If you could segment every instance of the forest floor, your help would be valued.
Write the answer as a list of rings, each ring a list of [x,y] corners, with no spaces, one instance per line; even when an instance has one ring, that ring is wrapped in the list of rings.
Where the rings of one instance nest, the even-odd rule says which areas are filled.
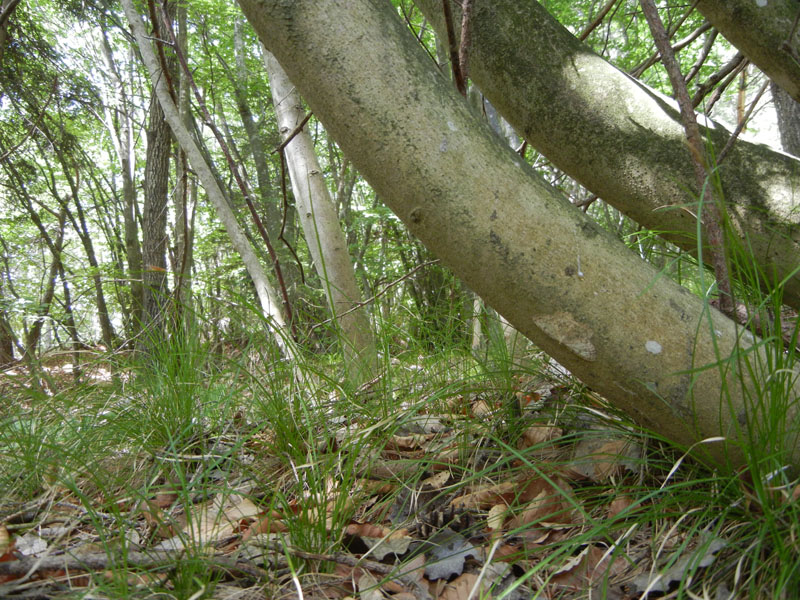
[[[664,441],[644,433],[553,364],[539,357],[524,371],[490,367],[467,356],[409,357],[386,364],[382,377],[349,394],[321,374],[300,383],[276,367],[253,368],[259,357],[240,355],[213,364],[207,357],[185,357],[146,371],[101,360],[84,371],[78,384],[62,360],[47,367],[51,389],[34,391],[26,370],[6,371],[0,386],[0,598],[380,599],[577,598],[796,598],[798,576],[798,488],[776,476],[765,486],[750,473],[715,473]]]

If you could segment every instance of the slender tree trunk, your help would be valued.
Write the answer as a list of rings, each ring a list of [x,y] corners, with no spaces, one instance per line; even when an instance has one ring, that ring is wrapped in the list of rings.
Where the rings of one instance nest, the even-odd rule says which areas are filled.
[[[24,186],[20,186],[21,190],[21,200],[30,217],[50,251],[53,261],[50,272],[51,276],[55,272],[62,284],[63,295],[64,323],[70,337],[73,354],[73,374],[75,381],[79,381],[81,373],[80,366],[80,341],[77,327],[72,309],[72,303],[71,292],[62,258],[64,231],[67,212],[66,206],[62,205],[61,211],[58,216],[59,229],[54,240],[42,221],[33,204],[33,199],[29,197]],[[27,358],[33,357],[35,353],[35,346],[39,341],[42,320],[49,312],[54,297],[55,285],[55,280],[51,280],[52,285],[45,294],[46,302],[43,302],[43,316],[37,320],[35,324],[26,337],[26,346],[33,349],[26,351]],[[9,166],[9,170],[15,178],[19,180],[19,174],[13,166]]]
[[[73,311],[72,295],[64,267],[62,262],[60,266],[59,274],[62,284],[62,288],[64,296],[63,304],[64,316],[64,323],[70,338],[70,343],[73,353],[73,378],[75,382],[80,381],[82,373],[81,366],[81,343],[78,330]]]
[[[246,52],[242,35],[242,21],[238,18],[234,24],[234,49],[236,65],[236,69],[232,79],[236,104],[247,137],[249,152],[253,159],[256,171],[257,188],[260,196],[266,207],[266,216],[265,223],[270,239],[277,240],[279,235],[282,216],[271,196],[272,189],[266,152],[259,128],[255,121],[244,87],[250,81],[250,74],[245,61]]]
[[[0,247],[3,251],[2,256],[2,270],[0,270],[0,367],[12,365],[16,362],[14,350],[16,347],[18,355],[24,356],[24,349],[11,324],[11,318],[7,308],[12,305],[16,297],[11,278],[11,270],[8,263],[8,247],[4,239],[0,235]]]
[[[294,242],[294,232],[291,228],[294,221],[294,210],[287,206],[280,208],[280,193],[275,183],[271,181],[268,155],[259,126],[254,118],[246,90],[251,78],[245,59],[247,52],[242,35],[243,18],[234,22],[234,34],[235,72],[230,73],[236,104],[248,141],[247,148],[255,166],[259,201],[257,205],[261,207],[265,214],[264,225],[279,257],[287,289],[291,298],[296,296],[300,274],[295,262],[295,257],[287,250],[286,245]],[[281,242],[281,229],[284,224],[283,239],[285,243]]]
[[[473,294],[472,311],[471,342],[470,346],[472,354],[476,358],[480,357],[483,337],[483,330],[481,322],[481,318],[483,310],[483,304],[480,297],[477,294]]]
[[[372,378],[376,368],[377,354],[368,316],[364,307],[359,305],[362,301],[348,249],[347,241],[338,221],[338,215],[323,177],[310,134],[304,129],[299,131],[284,148],[299,217],[310,252],[324,289],[332,316],[339,327],[345,365],[351,382],[358,385]],[[299,95],[274,56],[265,51],[264,56],[280,134],[284,142],[306,118]]]
[[[8,312],[6,308],[6,300],[4,294],[4,287],[2,279],[0,277],[0,369],[15,363],[14,350],[16,336],[15,335],[8,316]]]
[[[190,308],[192,300],[192,283],[191,276],[194,258],[194,219],[196,208],[196,188],[194,176],[190,176],[186,154],[183,149],[178,149],[176,176],[174,245],[172,253],[172,267],[175,291],[174,300],[177,310],[182,316],[182,320],[187,318],[186,308]],[[189,104],[190,87],[186,77],[181,72],[178,95],[178,106],[180,118],[188,130],[191,126],[190,103]],[[178,43],[185,54],[187,47],[187,13],[185,4],[180,3],[177,9],[178,31]]]
[[[142,251],[139,239],[137,215],[137,196],[134,181],[135,150],[131,132],[132,107],[127,96],[125,83],[113,59],[113,55],[105,30],[101,30],[101,46],[106,67],[105,73],[116,92],[114,100],[116,104],[114,108],[116,114],[111,114],[110,110],[106,111],[105,125],[110,135],[119,162],[123,196],[123,206],[124,240],[127,262],[128,278],[131,296],[130,317],[128,325],[128,334],[133,338],[139,333],[143,317]]]
[[[7,42],[8,26],[9,20],[13,12],[16,8],[20,1],[21,0],[3,0],[0,4],[0,13],[5,17],[0,24],[0,66],[2,63],[5,47]]]
[[[54,295],[58,272],[58,259],[52,258],[45,283],[45,287],[32,323],[25,336],[24,344],[25,348],[25,352],[24,359],[29,362],[35,360],[36,357],[44,323],[50,311]]]
[[[264,45],[274,54],[330,134],[393,211],[447,265],[526,336],[590,386],[649,427],[687,446],[716,435],[731,442],[701,444],[694,449],[701,455],[740,464],[744,459],[737,442],[748,439],[743,426],[760,421],[749,371],[736,361],[767,360],[756,340],[702,300],[658,273],[546,183],[481,121],[436,68],[389,4],[381,0],[352,0],[336,3],[313,0],[238,0]],[[788,435],[782,451],[795,463],[800,462],[800,450],[793,435]],[[791,411],[785,419],[790,432],[796,432],[796,412]],[[720,357],[731,360],[730,368],[719,367]],[[331,23],[347,23],[348,27],[331,27]]]
[[[147,146],[144,176],[144,201],[142,215],[143,306],[142,330],[147,331],[145,337],[157,341],[163,336],[168,297],[168,277],[166,257],[167,249],[167,220],[168,192],[172,138],[170,127],[165,118],[163,109],[154,92],[151,99],[147,132]],[[172,73],[162,73],[162,77],[172,78],[174,73],[173,60],[167,59],[167,67]],[[171,8],[175,5],[171,3],[167,12],[171,16]]]
[[[59,274],[62,269],[61,256],[65,226],[65,212],[63,208],[59,218],[59,227],[56,233],[55,239],[50,239],[49,234],[45,233],[52,258],[45,284],[45,289],[39,304],[40,308],[35,312],[37,313],[32,325],[25,336],[25,350],[26,358],[31,360],[36,356],[44,322],[50,311],[55,294],[55,287]]]
[[[142,217],[142,249],[144,294],[143,301],[143,328],[151,330],[151,334],[158,336],[157,332],[163,328],[163,312],[166,307],[168,287],[166,258],[167,240],[166,232],[167,212],[167,191],[169,180],[171,141],[170,129],[164,118],[162,110],[154,95],[152,99],[147,136],[147,149],[144,179],[144,201]]]
[[[94,287],[98,318],[103,342],[109,350],[114,347],[116,336],[110,317],[104,291],[100,266],[95,253],[93,240],[86,219],[85,213],[79,197],[80,193],[80,165],[69,159],[61,147],[56,142],[51,145],[58,159],[65,180],[71,192],[71,196],[62,199],[59,195],[58,189],[52,186],[51,192],[58,201],[82,243],[91,272],[91,276]],[[51,133],[42,124],[42,128],[49,140],[54,139]],[[69,206],[70,198],[75,206],[75,214],[70,210]]]
[[[270,283],[262,266],[237,221],[222,191],[210,165],[193,137],[182,121],[178,110],[161,75],[161,68],[155,56],[140,16],[136,11],[131,0],[122,0],[124,11],[134,33],[144,62],[154,86],[160,104],[176,139],[187,155],[190,164],[197,174],[205,190],[230,238],[232,245],[242,258],[244,264],[254,283],[264,316],[274,335],[274,339],[284,355],[297,364],[298,352],[280,310],[280,303]]]
[[[95,291],[95,298],[98,310],[98,318],[100,325],[103,342],[109,350],[114,347],[116,335],[110,317],[102,284],[102,279],[90,232],[86,223],[85,215],[80,201],[77,196],[78,188],[75,184],[73,199],[78,217],[77,222],[68,210],[68,214],[83,244],[92,273],[92,279]]]

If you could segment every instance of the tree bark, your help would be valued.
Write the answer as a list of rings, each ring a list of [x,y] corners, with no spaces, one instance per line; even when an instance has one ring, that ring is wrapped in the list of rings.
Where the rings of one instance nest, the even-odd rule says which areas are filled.
[[[0,4],[0,14],[3,18],[0,18],[0,65],[2,65],[3,57],[7,41],[9,20],[20,1],[21,0],[3,0]]]
[[[168,189],[170,177],[170,164],[172,145],[172,135],[161,105],[153,91],[151,98],[146,138],[147,142],[144,176],[144,199],[142,213],[142,245],[143,281],[142,330],[148,333],[139,341],[145,345],[159,343],[164,334],[165,314],[168,299],[167,242],[167,223]],[[173,82],[175,61],[173,52],[162,52],[162,77]],[[175,3],[167,2],[164,12],[171,21],[174,11]],[[154,35],[158,38],[162,36],[161,30],[164,26],[153,25]]]
[[[782,146],[785,151],[797,157],[800,157],[800,102],[795,101],[788,93],[773,82],[771,85],[771,91],[777,115],[777,120]]]
[[[800,101],[800,30],[798,30],[797,21],[800,8],[795,0],[699,0],[696,7],[723,35],[770,78],[790,94],[796,101]]]
[[[323,172],[317,159],[313,141],[307,130],[302,128],[284,148],[298,214],[315,267],[323,286],[332,316],[339,328],[345,366],[350,382],[359,385],[371,379],[377,369],[377,354],[368,316],[362,302],[345,236],[339,224],[337,212],[323,177]],[[264,58],[281,138],[285,141],[305,118],[299,94],[274,56],[265,50]]]
[[[559,168],[639,224],[658,231],[666,239],[691,252],[697,253],[697,199],[700,195],[678,110],[669,100],[607,63],[557,22],[539,3],[510,0],[476,0],[471,24],[470,75],[498,111],[523,136]],[[794,274],[800,249],[797,232],[800,227],[800,161],[765,146],[738,140],[718,170],[731,227],[742,239],[746,239],[770,286],[786,277],[783,302],[800,308],[800,276]],[[416,1],[441,36],[444,32],[439,0]],[[731,133],[712,121],[702,132],[718,151],[724,147]],[[460,16],[458,2],[454,2],[453,13]]]
[[[135,9],[131,0],[122,0],[124,11],[133,31],[144,62],[167,120],[179,144],[184,150],[192,167],[197,173],[209,199],[213,204],[234,248],[240,255],[247,270],[253,281],[263,314],[274,335],[275,340],[283,355],[292,360],[297,358],[298,353],[280,310],[280,304],[262,266],[237,221],[227,201],[211,168],[193,137],[181,120],[179,112],[172,99],[161,74],[161,69],[148,40],[141,18]]]
[[[526,336],[589,385],[644,424],[687,446],[710,436],[723,436],[731,442],[702,444],[699,454],[740,464],[744,458],[737,442],[748,439],[742,428],[747,419],[759,418],[747,401],[754,384],[735,362],[741,348],[748,348],[750,361],[763,358],[751,335],[675,283],[663,277],[551,188],[480,120],[437,69],[397,17],[391,4],[380,0],[319,1],[238,0],[265,46],[274,54],[327,129],[384,201],[437,256]],[[795,462],[800,456],[793,438],[784,449]],[[731,357],[730,368],[704,368]],[[331,27],[331,23],[347,23],[348,27]]]
[[[160,104],[153,93],[151,103],[147,133],[147,146],[144,179],[144,201],[142,215],[143,306],[141,327],[149,333],[144,337],[159,338],[164,325],[164,311],[167,306],[168,285],[166,256],[167,244],[166,224],[167,220],[167,196],[169,179],[172,138],[170,128]]]

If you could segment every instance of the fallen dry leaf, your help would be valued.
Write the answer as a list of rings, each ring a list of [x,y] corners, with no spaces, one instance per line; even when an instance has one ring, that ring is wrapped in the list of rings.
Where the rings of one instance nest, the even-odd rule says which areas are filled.
[[[502,535],[503,527],[508,511],[508,507],[505,503],[494,505],[489,511],[487,517],[487,527],[491,532],[491,539],[494,540]]]
[[[562,428],[551,425],[537,425],[526,428],[523,433],[518,446],[521,450],[560,438],[563,434]]]
[[[491,415],[494,411],[485,400],[479,398],[472,406],[472,412],[475,417],[485,417]]]
[[[363,571],[361,575],[358,579],[359,599],[362,600],[384,600],[384,595],[375,576],[368,571]]]
[[[478,581],[478,574],[466,573],[459,576],[451,582],[446,585],[440,595],[438,596],[439,600],[467,600],[473,588]],[[472,596],[474,598],[490,598],[490,596],[485,595],[488,590],[488,586],[485,582],[481,581],[477,593]]]
[[[449,469],[444,471],[441,471],[425,479],[421,483],[421,485],[434,490],[439,489],[447,483],[451,476]]]
[[[636,444],[627,439],[620,439],[617,432],[609,431],[609,437],[594,435],[584,437],[575,447],[571,468],[595,481],[605,481],[626,467],[631,468],[634,463],[633,459],[638,456],[640,449]],[[602,433],[601,429],[595,433]]]
[[[389,441],[386,448],[392,448],[398,450],[413,450],[420,449],[426,441],[428,441],[434,434],[410,434],[412,435],[400,436],[393,436]]]
[[[392,531],[382,526],[368,523],[351,523],[345,527],[345,534],[355,536],[379,538],[390,533]]]
[[[622,494],[623,495],[616,496],[607,507],[607,517],[611,520],[633,504],[633,499],[629,496]]]
[[[377,538],[361,536],[362,541],[370,548],[372,556],[377,560],[382,560],[389,554],[394,554],[397,556],[401,556],[407,552],[412,542],[415,541],[411,536],[406,535],[397,537],[389,536]]]
[[[556,523],[561,524],[569,524],[573,522],[571,512],[572,504],[564,495],[571,492],[571,488],[567,482],[559,478],[554,478],[552,483],[542,478],[534,478],[529,481],[520,495],[520,501],[528,500],[527,504],[520,513],[509,521],[507,525],[509,530],[522,529],[532,524],[543,525]]]
[[[606,578],[610,578],[620,574],[625,568],[625,561],[618,557],[612,562],[612,554],[605,548],[592,544],[586,546],[579,554],[571,558],[563,567],[556,571],[550,581],[553,585],[575,591],[580,591],[588,589],[593,585]]]
[[[263,515],[258,518],[242,533],[242,542],[249,540],[252,536],[264,533],[284,533],[288,531],[288,527],[283,521],[283,516],[279,513],[275,511],[271,511],[270,515]]]
[[[225,538],[243,529],[242,521],[249,521],[259,515],[262,510],[248,499],[236,494],[232,494],[225,496],[217,495],[210,501],[192,507],[192,513],[187,516],[187,523],[181,534],[165,540],[153,548],[167,550],[184,548],[188,544],[193,546],[209,544]]]
[[[487,509],[500,502],[511,504],[515,497],[518,489],[518,484],[512,481],[508,481],[489,486],[457,497],[450,502],[450,506],[455,508],[478,509]]]
[[[10,552],[12,544],[10,534],[7,529],[4,525],[0,525],[0,561]]]

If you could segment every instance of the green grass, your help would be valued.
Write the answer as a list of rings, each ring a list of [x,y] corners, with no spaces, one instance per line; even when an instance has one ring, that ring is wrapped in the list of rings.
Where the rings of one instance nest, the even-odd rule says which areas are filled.
[[[416,553],[431,551],[418,524],[390,520],[415,498],[423,498],[418,513],[433,507],[441,512],[454,498],[509,481],[516,487],[503,498],[509,511],[501,544],[487,530],[488,505],[471,514],[473,521],[459,533],[476,544],[503,553],[503,562],[516,565],[513,579],[491,583],[493,597],[534,597],[595,598],[618,593],[619,585],[647,585],[647,573],[683,573],[662,588],[669,598],[713,597],[724,588],[748,598],[792,598],[800,582],[796,473],[787,468],[786,411],[792,409],[797,351],[778,334],[780,322],[763,336],[766,364],[752,361],[753,354],[719,358],[718,367],[744,369],[757,384],[751,389],[749,418],[741,425],[746,466],[734,471],[708,467],[652,432],[644,432],[577,382],[549,370],[545,358],[528,354],[524,369],[512,364],[499,328],[492,328],[484,352],[474,357],[455,343],[430,351],[431,330],[421,344],[397,341],[402,329],[395,323],[380,324],[381,376],[369,389],[354,390],[344,383],[335,357],[306,355],[299,366],[277,359],[261,333],[235,347],[205,344],[199,331],[179,332],[147,346],[149,350],[115,362],[101,356],[96,367],[113,365],[117,377],[77,385],[65,380],[54,396],[19,385],[5,398],[0,433],[0,518],[38,503],[38,516],[8,527],[18,536],[54,520],[68,520],[72,530],[51,545],[62,550],[86,543],[115,561],[108,569],[93,571],[90,586],[101,597],[143,598],[158,594],[179,598],[210,598],[216,586],[239,582],[244,576],[214,565],[203,538],[204,508],[244,497],[263,515],[274,515],[281,527],[263,534],[286,550],[267,569],[267,596],[325,584],[341,569],[332,556],[365,552],[348,527],[376,523],[389,530],[408,526],[415,545],[386,579],[402,574]],[[580,447],[615,440],[630,440],[639,449],[604,478],[578,474]],[[179,557],[145,566],[135,565],[130,557],[169,541],[183,549]],[[520,376],[552,394],[530,406],[520,402]],[[564,583],[589,561],[599,560],[585,589],[572,589]],[[532,426],[558,428],[559,435],[529,444],[524,433]],[[446,432],[421,435],[419,423],[438,418]],[[551,502],[557,514],[545,511],[520,519],[534,502]],[[751,304],[762,312],[781,304],[774,294]],[[431,476],[446,473],[450,478],[438,489],[425,488]],[[81,597],[86,585],[61,590],[66,597]],[[543,486],[543,497],[529,498],[529,486]],[[156,510],[151,503],[169,493],[170,502]],[[466,325],[452,324],[445,333],[448,338]],[[552,525],[569,514],[566,528]]]

